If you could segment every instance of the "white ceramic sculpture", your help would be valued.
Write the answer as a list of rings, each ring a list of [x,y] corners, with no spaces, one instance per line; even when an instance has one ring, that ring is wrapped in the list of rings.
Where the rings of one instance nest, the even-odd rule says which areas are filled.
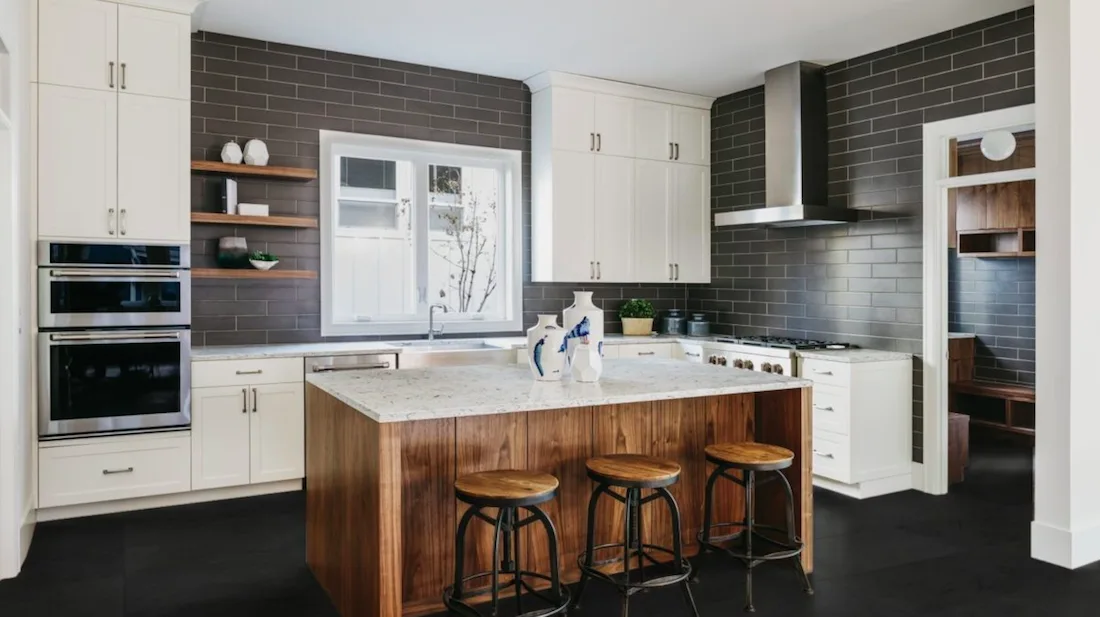
[[[566,358],[565,330],[557,326],[557,315],[539,315],[537,324],[527,331],[527,350],[530,370],[537,381],[558,381],[562,379]]]
[[[580,343],[577,347],[573,355],[571,368],[573,377],[576,381],[588,383],[597,382],[601,376],[603,367],[601,355],[596,346],[589,344]]]
[[[269,159],[269,153],[265,143],[258,139],[254,139],[247,142],[244,149],[244,160],[245,164],[257,166],[266,166]]]
[[[223,163],[238,164],[242,162],[244,156],[240,146],[235,141],[230,141],[223,145],[221,152],[221,159]]]
[[[575,303],[563,311],[563,325],[567,331],[566,336],[568,342],[567,357],[567,363],[572,361],[572,357],[578,345],[582,343],[590,344],[602,355],[603,351],[604,333],[603,311],[592,302],[593,291],[574,291]]]

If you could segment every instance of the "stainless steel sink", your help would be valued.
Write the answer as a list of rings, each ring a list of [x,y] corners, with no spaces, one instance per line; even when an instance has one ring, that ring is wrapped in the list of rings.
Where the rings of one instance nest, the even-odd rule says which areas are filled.
[[[433,341],[417,341],[396,343],[403,350],[398,359],[399,369],[447,366],[478,365],[503,365],[516,363],[516,351],[509,349],[502,349],[479,340],[437,340]]]

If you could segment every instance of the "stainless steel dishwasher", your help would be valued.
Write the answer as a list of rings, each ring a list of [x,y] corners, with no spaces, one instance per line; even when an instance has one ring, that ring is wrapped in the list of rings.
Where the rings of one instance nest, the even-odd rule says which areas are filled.
[[[319,357],[306,357],[305,362],[305,374],[360,370],[392,370],[397,368],[397,354],[364,354],[362,355],[350,355]]]

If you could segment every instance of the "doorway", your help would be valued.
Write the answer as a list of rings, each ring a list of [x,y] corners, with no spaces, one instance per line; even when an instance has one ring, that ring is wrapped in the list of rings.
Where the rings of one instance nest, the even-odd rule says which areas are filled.
[[[1035,240],[1034,185],[1036,174],[1034,150],[1035,106],[1028,105],[924,125],[923,374],[924,379],[923,428],[924,443],[923,491],[933,494],[947,494],[953,461],[958,474],[960,418],[948,415],[964,401],[991,401],[1002,408],[999,417],[992,408],[968,420],[983,431],[997,426],[1022,436],[1034,430],[1034,343],[1021,362],[1019,348],[1028,343],[1016,340],[1023,327],[1034,341],[1034,270]],[[1020,264],[1024,264],[1022,277],[1031,276],[1031,326],[1020,326],[1019,309],[997,306],[998,285],[977,285],[981,278],[990,283],[1015,282],[1019,290]],[[980,303],[961,300],[993,298],[992,309],[982,309]],[[1018,381],[1032,381],[1030,402],[1023,400],[1027,385]],[[1021,377],[1019,368],[1030,361],[1031,373]],[[960,335],[949,339],[952,328]],[[953,440],[957,448],[952,458],[951,447]]]

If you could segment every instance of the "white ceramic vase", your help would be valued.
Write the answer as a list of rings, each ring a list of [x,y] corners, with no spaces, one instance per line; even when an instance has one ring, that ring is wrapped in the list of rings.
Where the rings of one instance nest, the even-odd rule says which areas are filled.
[[[581,382],[590,383],[598,381],[602,373],[603,368],[602,357],[596,345],[582,343],[577,346],[573,356],[571,369],[573,377],[577,382]]]
[[[269,159],[269,153],[265,143],[258,139],[254,139],[247,142],[245,146],[243,155],[245,164],[257,166],[266,166]]]
[[[530,370],[537,381],[561,381],[566,363],[565,330],[557,325],[557,315],[539,315],[537,324],[527,331],[527,350]]]
[[[574,291],[575,301],[573,305],[565,309],[563,315],[563,324],[566,330],[566,336],[568,345],[567,354],[567,362],[571,362],[578,345],[586,343],[594,347],[599,355],[603,353],[604,332],[603,311],[592,302],[593,291]]]
[[[238,164],[242,162],[244,156],[240,146],[235,141],[231,141],[224,144],[221,153],[221,159],[223,163]]]

